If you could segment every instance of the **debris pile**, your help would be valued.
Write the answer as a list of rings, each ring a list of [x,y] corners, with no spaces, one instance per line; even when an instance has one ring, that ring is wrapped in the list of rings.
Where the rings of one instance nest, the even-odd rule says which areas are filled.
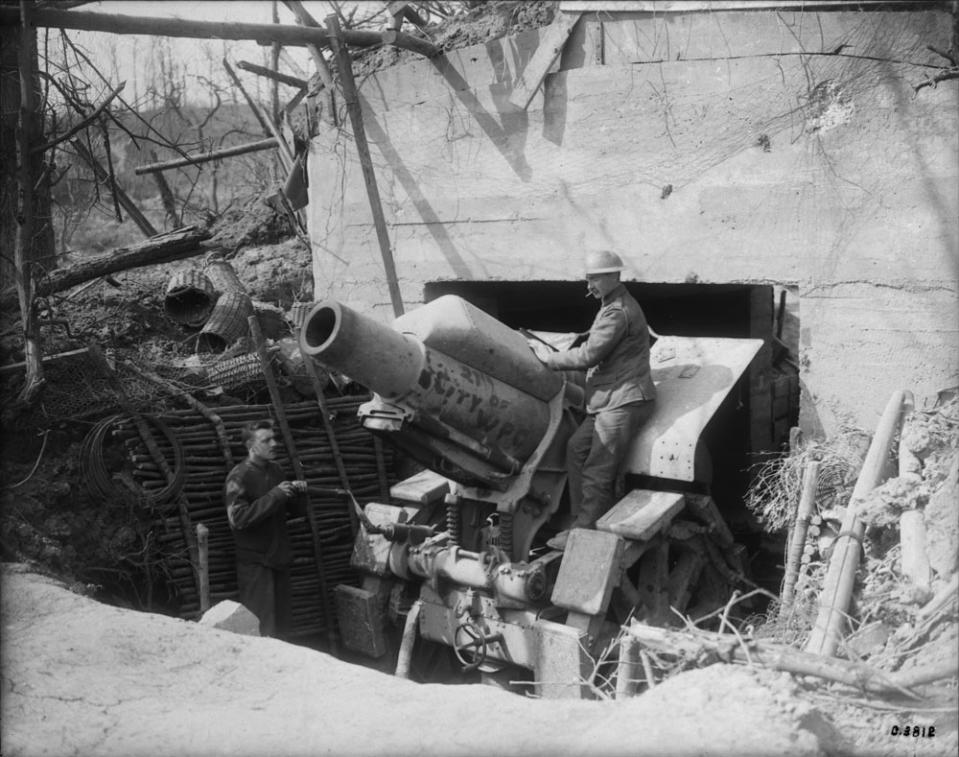
[[[684,670],[719,663],[737,663],[793,673],[812,699],[857,711],[843,714],[861,724],[856,743],[878,746],[888,732],[874,729],[878,712],[893,711],[913,724],[935,728],[945,753],[957,745],[959,605],[959,399],[952,390],[915,409],[907,392],[902,403],[900,431],[879,459],[885,480],[862,496],[854,496],[856,479],[875,459],[880,430],[865,456],[865,435],[851,430],[830,440],[798,445],[789,457],[764,464],[748,503],[770,531],[790,527],[789,553],[804,556],[797,564],[793,590],[771,605],[766,616],[736,617],[736,607],[745,597],[736,593],[720,612],[679,629],[659,628],[632,621],[618,638],[619,654],[617,694],[648,688]],[[833,610],[829,574],[836,561],[849,560],[841,542],[856,534],[848,525],[857,520],[862,524],[861,559],[852,589],[851,603],[844,609],[835,653],[816,649],[824,608]]]

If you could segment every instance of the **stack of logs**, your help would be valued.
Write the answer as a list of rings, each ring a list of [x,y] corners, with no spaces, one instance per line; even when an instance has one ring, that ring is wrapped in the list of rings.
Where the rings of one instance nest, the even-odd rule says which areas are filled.
[[[387,497],[393,463],[377,440],[359,426],[356,408],[370,397],[327,398],[333,441],[328,437],[317,402],[303,402],[283,406],[308,485],[312,525],[306,516],[288,521],[293,551],[292,582],[293,637],[330,633],[335,622],[325,609],[333,606],[332,589],[338,583],[352,583],[350,559],[356,525],[354,512],[345,498],[329,490],[348,487],[361,503]],[[208,530],[208,574],[210,604],[237,597],[233,538],[228,525],[223,500],[224,480],[232,465],[246,457],[239,431],[246,422],[276,417],[271,405],[241,405],[218,408],[212,419],[194,410],[172,411],[159,416],[182,452],[176,456],[166,435],[155,435],[155,442],[166,460],[182,459],[184,482],[179,494],[158,510],[158,540],[166,557],[165,564],[180,599],[180,616],[193,619],[201,615],[201,586],[197,542],[197,526],[201,524]],[[146,447],[132,419],[118,421],[115,436],[122,442],[133,465],[132,475],[148,495],[167,486],[167,474]],[[294,466],[282,444],[277,450],[277,462],[292,479]],[[333,455],[333,445],[338,449],[349,482],[343,482]],[[320,539],[314,543],[314,528]]]

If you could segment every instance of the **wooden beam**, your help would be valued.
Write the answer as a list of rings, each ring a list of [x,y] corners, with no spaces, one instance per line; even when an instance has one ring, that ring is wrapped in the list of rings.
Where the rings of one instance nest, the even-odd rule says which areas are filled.
[[[155,236],[158,232],[123,189],[115,182],[110,182],[111,187],[116,199],[145,236],[150,237]],[[70,143],[79,156],[91,167],[98,181],[103,182],[109,179],[108,173],[90,152],[80,139],[74,139]]]
[[[391,301],[395,317],[404,313],[402,296],[399,288],[395,266],[371,157],[363,123],[360,104],[352,70],[352,61],[340,31],[339,24],[334,13],[326,18],[333,50],[337,58],[341,84],[353,130],[354,138],[358,152],[384,266]]]
[[[245,61],[238,61],[236,65],[240,69],[294,87],[301,88],[307,88],[310,84],[306,80],[278,72],[262,66]]]
[[[268,44],[274,42],[289,46],[330,45],[330,35],[322,28],[276,24],[261,24],[195,21],[190,20],[55,10],[35,10],[30,13],[30,26],[105,32],[116,34],[137,34],[202,39],[253,40]],[[383,44],[382,33],[373,31],[347,30],[340,33],[347,44],[359,47],[369,47]],[[14,7],[0,6],[0,24],[15,25],[20,22],[20,10]],[[418,52],[422,49],[422,39],[401,33],[395,42],[398,46]]]
[[[382,43],[415,52],[427,58],[435,57],[441,53],[442,49],[430,41],[409,35],[404,34],[396,30],[387,29],[381,32]]]
[[[583,13],[566,13],[558,11],[552,23],[541,36],[538,46],[515,85],[509,99],[512,104],[522,109],[526,110],[553,64],[560,54],[572,30]]]
[[[171,169],[188,165],[195,165],[223,158],[259,151],[278,148],[279,144],[276,138],[272,137],[263,140],[204,153],[200,153],[189,156],[164,162],[145,165],[135,168],[134,173],[138,175]]]

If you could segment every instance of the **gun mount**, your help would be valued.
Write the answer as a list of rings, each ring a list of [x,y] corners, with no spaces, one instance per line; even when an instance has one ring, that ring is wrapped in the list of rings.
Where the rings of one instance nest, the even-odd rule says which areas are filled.
[[[365,575],[363,588],[337,587],[341,630],[346,645],[376,657],[384,654],[387,617],[417,594],[419,636],[453,649],[464,668],[492,672],[511,665],[532,671],[541,695],[581,697],[588,688],[581,684],[589,655],[631,615],[667,623],[671,607],[683,611],[692,599],[717,602],[716,584],[732,585],[743,572],[739,549],[707,491],[711,473],[701,434],[763,343],[756,339],[663,337],[652,347],[651,362],[659,397],[653,417],[640,431],[627,458],[625,472],[641,476],[647,487],[628,490],[592,531],[573,530],[565,553],[548,550],[545,539],[571,522],[566,491],[565,446],[582,417],[583,393],[578,377],[549,370],[537,359],[525,337],[456,296],[445,296],[396,319],[390,327],[334,301],[318,303],[308,315],[300,336],[302,354],[370,388],[374,397],[358,409],[362,425],[431,470],[395,487],[390,502],[367,505],[352,561]],[[696,590],[705,574],[716,575],[709,592]]]

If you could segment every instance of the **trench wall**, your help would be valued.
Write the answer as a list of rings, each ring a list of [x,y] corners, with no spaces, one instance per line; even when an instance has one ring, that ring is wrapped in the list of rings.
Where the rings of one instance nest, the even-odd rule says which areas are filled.
[[[422,304],[427,281],[578,280],[584,249],[602,246],[620,251],[630,267],[626,278],[653,282],[789,284],[799,291],[799,360],[803,394],[801,424],[807,433],[831,432],[847,422],[872,430],[892,390],[905,387],[923,398],[959,382],[959,170],[957,80],[919,87],[945,60],[927,48],[950,49],[953,17],[941,10],[796,12],[758,10],[729,12],[582,14],[556,67],[525,112],[508,100],[544,33],[542,29],[460,50],[430,61],[417,59],[358,79],[365,123],[406,309]],[[309,228],[316,299],[336,298],[386,321],[393,315],[356,149],[344,114],[341,129],[326,128],[311,142]]]

